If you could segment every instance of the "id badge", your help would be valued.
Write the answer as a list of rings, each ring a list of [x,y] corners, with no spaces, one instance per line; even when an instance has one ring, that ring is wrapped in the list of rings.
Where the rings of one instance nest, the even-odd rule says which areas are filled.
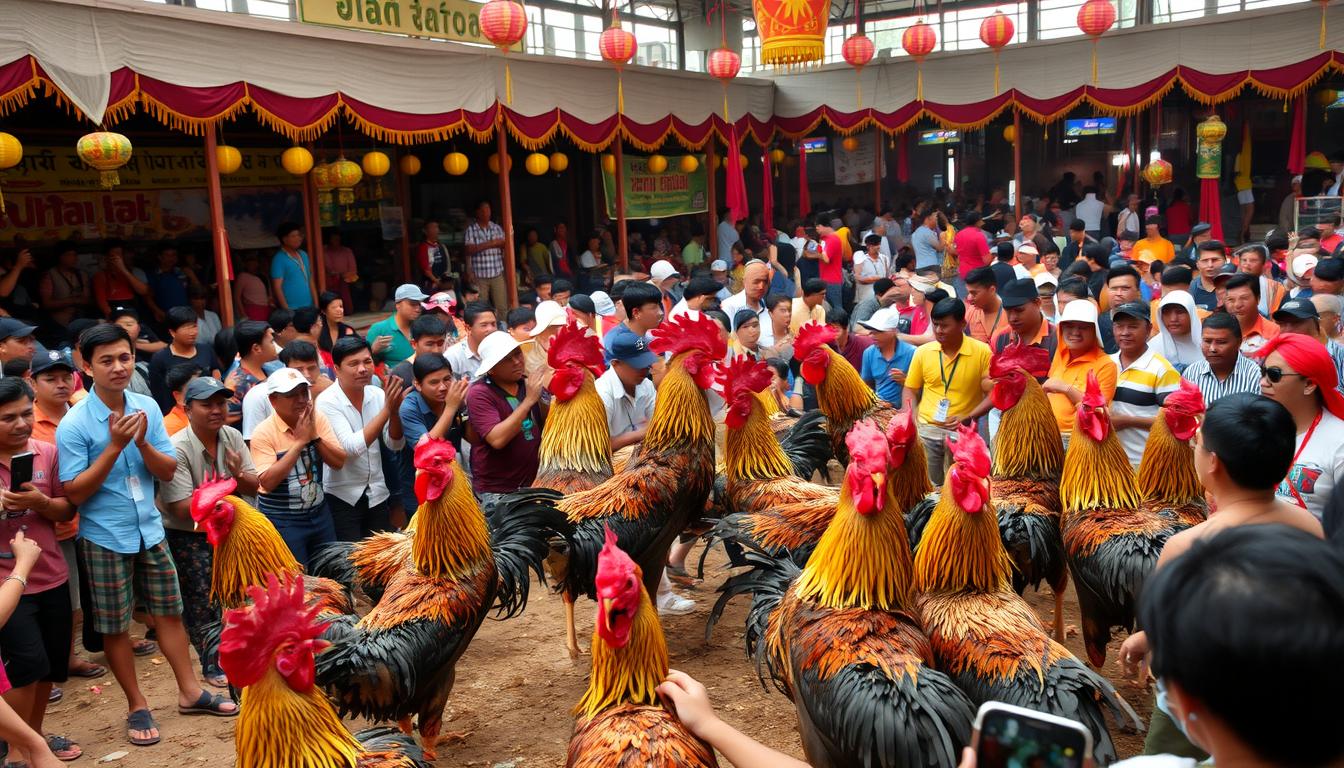
[[[130,475],[127,480],[129,493],[134,501],[139,502],[144,500],[144,495],[138,476]]]
[[[938,401],[934,417],[934,420],[938,422],[943,422],[947,420],[949,414],[950,402],[946,397]]]

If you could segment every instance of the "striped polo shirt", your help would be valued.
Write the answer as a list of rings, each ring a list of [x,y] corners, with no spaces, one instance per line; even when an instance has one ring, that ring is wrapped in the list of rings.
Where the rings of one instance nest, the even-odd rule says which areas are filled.
[[[1202,359],[1193,363],[1182,372],[1182,377],[1197,385],[1201,390],[1206,407],[1225,396],[1237,393],[1259,394],[1261,376],[1258,366],[1250,359],[1239,355],[1233,370],[1225,380],[1219,380],[1212,372],[1208,362]]]
[[[1168,394],[1179,388],[1180,376],[1165,358],[1152,350],[1146,350],[1141,356],[1127,367],[1121,362],[1120,353],[1110,355],[1117,367],[1118,373],[1116,393],[1111,405],[1111,410],[1113,414],[1152,418],[1156,417],[1160,406]],[[1150,430],[1142,427],[1128,427],[1117,431],[1117,435],[1132,465],[1138,467]]]

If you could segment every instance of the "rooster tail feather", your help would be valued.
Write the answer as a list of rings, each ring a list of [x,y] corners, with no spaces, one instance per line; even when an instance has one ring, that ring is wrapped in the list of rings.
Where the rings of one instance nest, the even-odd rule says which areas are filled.
[[[513,618],[526,608],[530,585],[529,571],[536,574],[540,583],[546,584],[542,563],[550,551],[550,540],[558,535],[569,541],[573,527],[555,505],[563,496],[554,490],[529,488],[503,496],[488,514],[487,521],[490,527],[492,548],[499,582],[496,597],[496,618]]]
[[[423,751],[413,738],[390,726],[374,726],[354,733],[354,738],[361,743],[365,755],[361,755],[357,763],[357,768],[407,768],[431,768],[432,764],[425,760]]]
[[[805,480],[810,480],[815,472],[819,470],[824,472],[829,461],[834,455],[833,447],[824,414],[819,410],[805,412],[779,441],[782,449],[792,464],[796,475]]]
[[[788,557],[773,557],[745,536],[725,537],[743,547],[744,564],[750,566],[751,570],[732,576],[719,588],[720,594],[713,607],[706,627],[707,641],[729,602],[739,595],[751,594],[752,600],[747,616],[745,637],[747,654],[754,660],[758,676],[764,688],[768,677],[779,691],[789,696],[785,670],[776,668],[775,660],[771,656],[767,640],[770,619],[801,573],[800,565]]]
[[[335,542],[319,548],[312,556],[306,571],[309,575],[328,578],[339,583],[352,592],[359,583],[359,574],[351,559],[357,542]]]
[[[440,681],[434,679],[422,679],[422,672],[445,670],[461,650],[463,631],[437,621],[421,619],[398,624],[387,629],[371,631],[359,626],[342,627],[343,636],[331,647],[316,656],[316,680],[330,694],[342,717],[351,716],[380,720],[396,720],[416,712],[425,692],[434,689]]]
[[[930,520],[940,495],[934,493],[928,495],[903,514],[912,552],[916,550],[925,528]]]
[[[1057,520],[1047,515],[1029,513],[1020,505],[999,504],[997,511],[1001,538],[1013,564],[1013,588],[1020,595],[1028,585],[1039,589],[1042,581],[1061,588],[1066,567],[1066,558]]]

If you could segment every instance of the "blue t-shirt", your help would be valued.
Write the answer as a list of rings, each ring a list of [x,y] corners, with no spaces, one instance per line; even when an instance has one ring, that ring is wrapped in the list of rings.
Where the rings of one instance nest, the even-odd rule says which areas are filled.
[[[175,268],[166,274],[156,270],[148,274],[149,281],[155,302],[164,311],[174,307],[189,305],[188,287],[189,283],[185,273],[180,268]]]
[[[310,286],[312,271],[307,253],[299,250],[300,259],[297,261],[281,248],[272,259],[270,274],[272,279],[282,279],[282,290],[289,309],[293,310],[304,307],[314,306]],[[303,262],[301,267],[299,261]]]
[[[898,340],[892,358],[885,358],[876,344],[866,348],[863,353],[861,375],[862,379],[874,388],[878,397],[884,401],[897,406],[902,402],[903,385],[892,380],[889,373],[895,368],[907,373],[916,350],[913,345]]]
[[[916,269],[932,266],[938,266],[942,264],[942,256],[936,248],[940,238],[940,234],[925,226],[920,226],[912,235],[910,239],[916,258]]]

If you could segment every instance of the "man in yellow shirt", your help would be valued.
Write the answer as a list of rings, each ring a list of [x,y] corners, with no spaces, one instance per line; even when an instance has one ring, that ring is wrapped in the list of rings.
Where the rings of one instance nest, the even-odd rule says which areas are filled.
[[[1165,264],[1169,265],[1175,257],[1174,247],[1171,241],[1162,236],[1160,230],[1162,220],[1160,216],[1153,215],[1147,218],[1145,222],[1146,236],[1135,243],[1130,255],[1139,271],[1143,274],[1147,273],[1152,262],[1159,259]]]
[[[1074,300],[1065,305],[1058,318],[1060,343],[1043,388],[1047,394],[1066,448],[1073,428],[1076,406],[1084,397],[1088,372],[1095,372],[1103,394],[1108,404],[1114,399],[1118,378],[1117,366],[1101,347],[1098,325],[1098,309],[1090,300]]]
[[[818,278],[810,278],[803,284],[801,297],[792,299],[790,331],[795,334],[805,323],[812,322],[824,324],[826,315],[825,309],[826,291],[826,283]]]
[[[942,485],[946,460],[946,440],[961,421],[966,420],[983,398],[982,379],[988,374],[991,352],[988,345],[966,335],[966,307],[960,299],[946,298],[936,303],[930,314],[934,340],[917,348],[904,381],[903,408],[908,409],[918,404],[918,430],[926,451],[930,480],[936,485]]]

